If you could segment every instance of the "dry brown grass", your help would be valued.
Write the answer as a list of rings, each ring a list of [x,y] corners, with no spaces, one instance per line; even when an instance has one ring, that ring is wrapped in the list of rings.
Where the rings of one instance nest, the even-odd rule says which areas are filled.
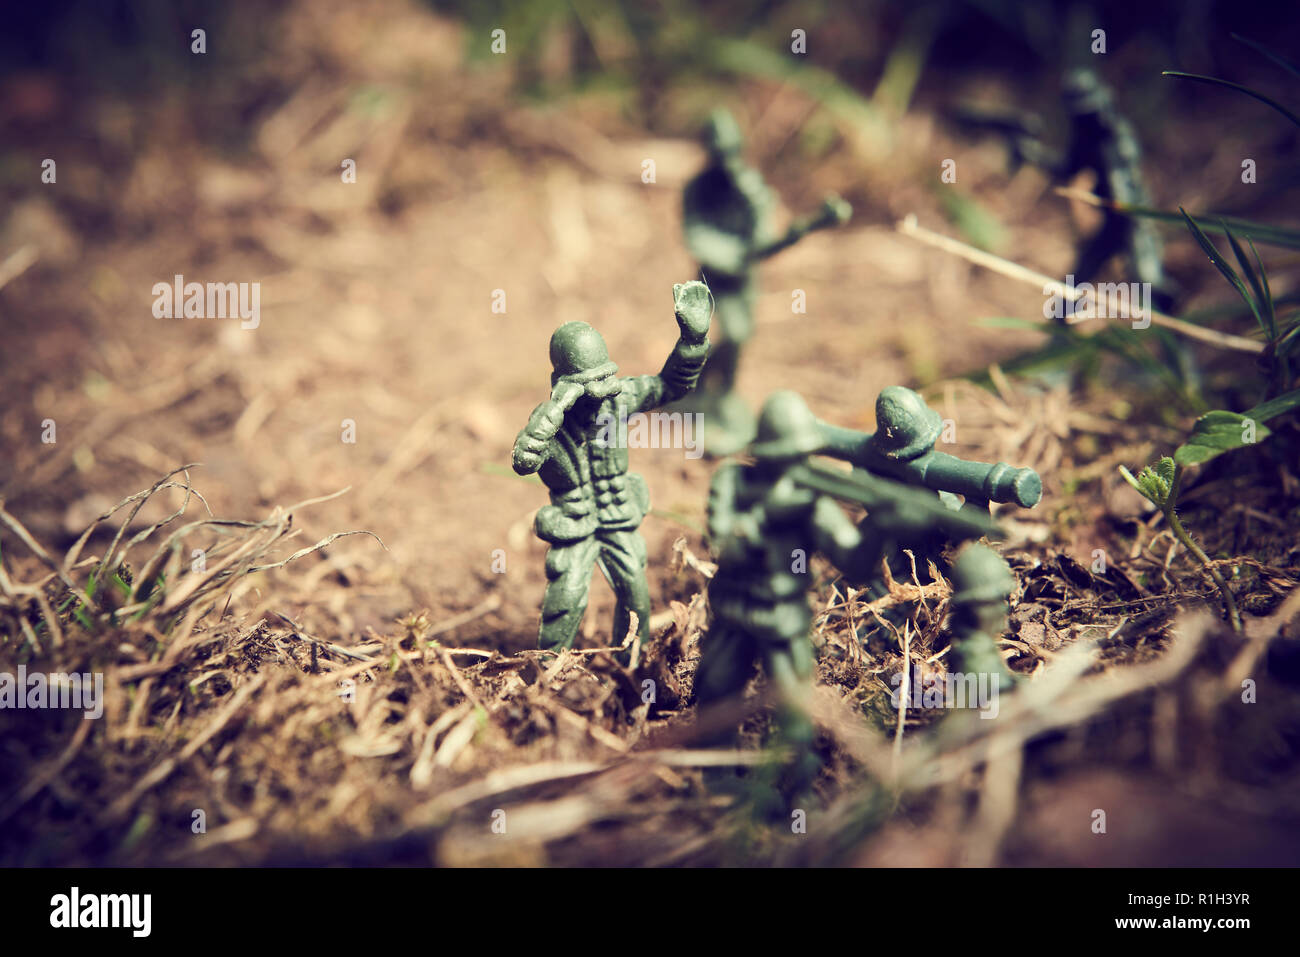
[[[191,517],[202,504],[187,466],[106,511],[62,557],[55,557],[2,508],[7,547],[0,566],[0,670],[104,673],[104,718],[52,711],[11,712],[4,757],[11,785],[0,798],[5,863],[622,863],[626,864],[878,862],[900,825],[947,835],[941,863],[996,863],[1033,813],[1020,804],[1063,765],[1091,768],[1108,749],[1200,796],[1222,791],[1224,770],[1240,764],[1241,681],[1254,677],[1275,735],[1285,736],[1296,709],[1261,667],[1270,642],[1296,628],[1300,599],[1287,572],[1255,561],[1256,588],[1289,596],[1237,640],[1207,612],[1178,615],[1178,605],[1213,600],[1190,568],[1132,600],[1137,558],[1115,575],[1097,577],[1072,559],[1031,546],[1010,551],[1022,582],[1003,649],[1027,683],[1001,702],[997,720],[895,709],[889,702],[890,676],[905,668],[913,681],[943,671],[947,583],[932,568],[930,581],[891,582],[889,595],[869,604],[822,572],[814,637],[820,658],[816,707],[823,771],[805,804],[816,825],[801,835],[757,812],[777,801],[766,771],[781,754],[762,745],[769,729],[762,679],[721,714],[694,716],[689,689],[707,612],[700,590],[713,568],[682,540],[674,547],[677,574],[695,582],[696,597],[659,617],[653,640],[626,669],[607,648],[512,653],[446,644],[449,634],[498,607],[495,593],[464,614],[439,622],[423,611],[351,641],[307,632],[284,608],[322,606],[320,590],[343,586],[305,567],[329,570],[340,534],[291,550],[295,516],[321,499],[277,509],[260,522]],[[1268,758],[1256,756],[1248,783],[1234,769],[1229,786],[1268,806],[1267,820],[1285,819],[1297,809],[1276,799]],[[700,731],[727,724],[744,726],[739,751],[693,749]],[[142,527],[137,516],[165,495],[178,501]],[[893,605],[908,611],[902,627],[880,615]],[[189,570],[193,548],[205,549],[206,568]],[[196,809],[206,817],[205,833],[191,831]],[[117,574],[122,585],[87,590]],[[1033,523],[1012,529],[1027,544]],[[102,541],[102,553],[82,556],[91,541]],[[1058,456],[1044,441],[1037,455]]]

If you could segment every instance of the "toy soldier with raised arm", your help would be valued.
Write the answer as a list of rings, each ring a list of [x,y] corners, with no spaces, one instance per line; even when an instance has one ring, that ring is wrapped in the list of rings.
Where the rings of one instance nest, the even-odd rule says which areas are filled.
[[[936,528],[949,534],[975,537],[994,528],[991,518],[971,508],[947,509],[933,495],[865,474],[847,475],[809,465],[807,458],[826,449],[816,418],[796,392],[773,392],[763,407],[752,447],[754,465],[725,464],[718,470],[710,487],[708,521],[718,567],[707,592],[713,620],[704,641],[694,684],[697,703],[703,707],[741,692],[758,661],[762,663],[781,700],[779,724],[782,735],[795,754],[791,783],[798,789],[807,784],[816,766],[810,750],[814,729],[807,710],[813,671],[813,650],[807,634],[813,617],[808,601],[809,567],[814,552],[822,552],[839,568],[876,565],[888,536],[900,534],[900,529]],[[836,502],[836,498],[865,506],[876,524],[857,527]]]
[[[637,614],[642,642],[649,637],[650,600],[646,577],[646,546],[637,528],[649,509],[648,489],[642,476],[628,471],[628,448],[609,437],[618,432],[609,425],[681,398],[695,386],[707,355],[711,308],[709,289],[703,282],[674,285],[675,317],[681,333],[660,374],[619,378],[602,336],[587,323],[573,321],[558,327],[550,342],[552,396],[535,409],[514,445],[513,468],[519,475],[538,473],[550,494],[550,504],[538,510],[535,533],[550,545],[546,560],[547,585],[542,607],[539,642],[541,648],[571,647],[587,606],[593,566],[599,566],[616,594],[613,640],[620,643],[628,631],[631,611]]]
[[[730,113],[719,109],[710,116],[703,139],[709,154],[709,164],[686,187],[683,199],[684,239],[715,296],[719,329],[717,344],[709,360],[697,394],[687,401],[691,410],[704,412],[705,453],[714,456],[727,455],[742,448],[754,435],[753,413],[734,391],[741,351],[754,332],[754,315],[757,286],[755,276],[757,263],[795,243],[809,232],[845,223],[852,213],[849,204],[831,193],[817,214],[796,220],[783,235],[777,235],[772,224],[775,198],[759,171],[743,162],[741,131]]]

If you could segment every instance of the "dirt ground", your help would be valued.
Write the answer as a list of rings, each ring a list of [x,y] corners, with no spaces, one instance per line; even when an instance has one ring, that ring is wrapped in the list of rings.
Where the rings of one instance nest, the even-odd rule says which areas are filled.
[[[633,451],[656,508],[645,524],[657,636],[635,675],[601,653],[543,657],[535,649],[544,549],[531,530],[545,490],[509,471],[512,440],[548,389],[547,339],[559,322],[579,318],[599,327],[624,375],[657,371],[676,337],[670,289],[696,274],[680,237],[680,190],[704,159],[690,132],[710,91],[670,90],[654,131],[631,125],[618,98],[598,90],[549,105],[515,95],[510,69],[467,60],[461,24],[401,0],[288,6],[263,62],[218,96],[201,81],[132,99],[81,95],[45,75],[10,79],[4,123],[26,159],[57,158],[58,184],[11,191],[0,256],[31,246],[39,258],[3,287],[2,506],[54,555],[63,555],[95,517],[181,465],[216,517],[260,521],[283,505],[349,491],[292,514],[299,538],[268,543],[268,564],[339,531],[364,530],[282,567],[241,574],[192,623],[203,642],[152,630],[153,618],[29,652],[10,634],[0,659],[94,664],[109,673],[105,721],[84,723],[22,714],[5,740],[4,863],[158,863],[373,862],[647,864],[730,863],[1280,863],[1297,859],[1296,753],[1300,724],[1294,689],[1259,671],[1269,637],[1295,625],[1297,499],[1287,466],[1261,455],[1253,480],[1206,472],[1185,516],[1212,556],[1239,558],[1252,631],[1238,639],[1218,619],[1214,588],[1117,475],[1171,449],[1192,418],[1132,379],[1068,385],[995,376],[992,390],[956,378],[1041,343],[1039,333],[977,325],[978,318],[1041,315],[1041,292],[897,234],[903,215],[952,234],[936,178],[942,158],[958,157],[960,186],[1001,220],[1000,255],[1050,275],[1063,274],[1089,214],[1030,169],[1009,178],[997,143],[961,139],[935,118],[930,87],[874,154],[802,91],[776,81],[740,80],[727,93],[748,135],[747,153],[796,213],[835,189],[855,206],[849,226],[809,237],[763,269],[758,333],[742,364],[741,393],[756,406],[774,388],[798,389],[823,419],[870,430],[876,393],[893,382],[921,388],[956,429],[955,455],[1036,467],[1045,481],[1042,506],[1006,517],[1005,552],[1021,578],[1005,652],[1034,689],[1007,706],[1005,740],[968,723],[944,738],[928,715],[909,719],[900,756],[880,696],[903,651],[884,637],[858,652],[842,641],[847,606],[823,570],[818,591],[823,772],[807,841],[766,829],[692,760],[690,684],[701,629],[703,577],[683,556],[709,558],[701,530],[711,464],[671,449]],[[188,281],[260,282],[262,321],[154,318],[152,287],[178,273]],[[1212,206],[1224,196],[1202,183],[1204,169],[1235,162],[1235,141],[1152,148],[1158,205]],[[1172,270],[1205,287],[1202,303],[1229,303],[1232,294],[1189,243],[1171,243]],[[1241,666],[1275,694],[1266,716],[1222,709]],[[608,647],[612,596],[598,583],[579,647]],[[42,565],[6,533],[3,562],[14,581],[38,581]],[[938,609],[918,610],[917,663],[943,648]],[[182,505],[183,490],[168,488],[134,517],[131,533]],[[836,145],[810,160],[800,135],[811,119],[834,130]],[[765,729],[758,684],[742,714],[752,747]],[[82,553],[103,556],[126,513],[118,512]],[[649,673],[669,692],[646,709],[636,690]],[[1111,808],[1111,840],[1095,841],[1088,816]],[[218,529],[195,529],[185,551],[220,541]],[[1205,116],[1171,117],[1175,142]],[[791,290],[806,291],[807,314],[790,313]],[[491,827],[500,809],[511,821],[504,840]],[[356,183],[339,179],[345,158],[356,160]],[[205,810],[206,834],[191,830],[194,809]],[[1103,548],[1111,571],[1090,570]]]

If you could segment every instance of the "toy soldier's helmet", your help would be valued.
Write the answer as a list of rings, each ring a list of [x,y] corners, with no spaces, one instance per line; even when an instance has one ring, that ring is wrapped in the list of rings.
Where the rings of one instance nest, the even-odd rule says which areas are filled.
[[[739,153],[743,147],[743,139],[739,126],[732,115],[726,109],[717,109],[711,113],[703,132],[703,141],[705,146],[712,154],[725,156]]]
[[[818,451],[824,447],[824,440],[816,419],[800,395],[791,391],[784,390],[775,392],[766,400],[759,417],[756,437],[749,450],[756,458],[770,460],[797,459]]]
[[[1013,573],[1003,558],[990,548],[975,542],[966,547],[952,564],[950,575],[953,591],[951,600],[954,605],[993,603],[1004,601],[1014,592],[1016,583]]]
[[[892,458],[908,460],[931,450],[942,432],[942,422],[938,413],[928,407],[920,395],[910,389],[899,386],[891,386],[881,390],[876,403],[877,430],[873,438],[873,444],[880,453]]]
[[[551,337],[549,350],[553,369],[552,384],[565,380],[583,384],[612,375],[617,372],[617,365],[610,360],[606,344],[600,334],[589,324],[579,321],[571,321],[559,327]]]

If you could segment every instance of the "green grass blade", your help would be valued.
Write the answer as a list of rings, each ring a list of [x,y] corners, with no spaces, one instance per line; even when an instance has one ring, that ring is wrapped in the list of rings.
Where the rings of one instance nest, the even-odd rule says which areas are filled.
[[[1217,78],[1177,71],[1162,71],[1163,76],[1188,79],[1213,85],[1217,85],[1238,91],[1270,106],[1287,118],[1298,127],[1300,127],[1300,118],[1280,104],[1268,97],[1242,85]]]
[[[1300,229],[1257,222],[1235,217],[1208,214],[1194,214],[1193,219],[1202,230],[1208,233],[1223,234],[1225,227],[1230,228],[1239,236],[1286,248],[1300,249]],[[1167,211],[1109,200],[1091,203],[1103,209],[1110,209],[1132,216],[1170,223],[1184,223],[1185,211]]]
[[[1262,305],[1268,320],[1268,333],[1271,341],[1277,340],[1277,326],[1276,305],[1273,299],[1266,271],[1253,243],[1248,239],[1247,241],[1258,268],[1258,273],[1262,287]]]
[[[1257,42],[1243,37],[1235,33],[1230,33],[1231,38],[1249,47],[1267,58],[1288,72],[1293,76],[1300,80],[1300,68]]]
[[[1270,342],[1274,337],[1275,331],[1270,325],[1264,305],[1265,292],[1259,278],[1244,249],[1230,231],[1225,228],[1225,234],[1233,251],[1254,294],[1253,300],[1257,308],[1256,315],[1261,329]]]
[[[1237,290],[1243,299],[1250,307],[1259,324],[1262,328],[1264,323],[1254,302],[1244,283],[1228,263],[1223,258],[1214,245],[1190,216],[1180,207],[1189,229],[1198,243],[1214,265]]]

